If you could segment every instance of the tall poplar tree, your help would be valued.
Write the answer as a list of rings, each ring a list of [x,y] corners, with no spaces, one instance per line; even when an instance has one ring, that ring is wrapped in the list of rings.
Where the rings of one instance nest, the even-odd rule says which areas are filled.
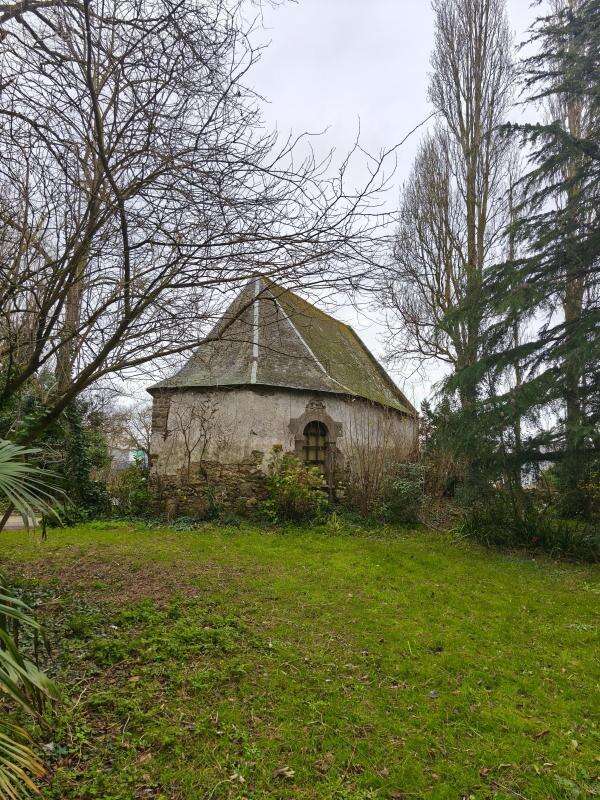
[[[393,262],[386,276],[383,297],[388,310],[391,355],[421,363],[432,361],[448,364],[453,372],[475,365],[480,357],[485,308],[481,296],[484,273],[497,251],[505,208],[504,192],[507,146],[499,132],[512,102],[513,77],[512,49],[505,0],[433,0],[435,33],[429,96],[437,117],[436,126],[423,140],[410,177],[403,190]],[[471,408],[479,395],[477,383],[462,381],[459,391],[461,406]],[[460,321],[454,317],[459,308],[469,309]]]

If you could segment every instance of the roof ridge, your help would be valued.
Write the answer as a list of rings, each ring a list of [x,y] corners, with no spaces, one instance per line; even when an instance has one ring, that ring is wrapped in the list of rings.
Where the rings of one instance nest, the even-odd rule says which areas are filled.
[[[259,357],[260,353],[259,344],[260,312],[260,302],[259,300],[261,288],[261,279],[258,277],[254,279],[252,309],[252,346],[251,369],[250,381],[253,385],[257,383],[257,377],[259,362]]]
[[[347,392],[352,393],[349,388],[333,377],[330,373],[318,358],[306,340],[291,319],[282,306],[277,297],[273,297],[273,300],[281,312],[284,318],[288,323],[309,354],[324,374],[331,380]],[[303,299],[293,293],[289,292],[296,298]],[[318,310],[315,306],[310,306]],[[332,316],[330,319],[334,319]]]
[[[416,413],[416,409],[385,369],[370,349],[365,343],[360,335],[356,331],[353,326],[340,320],[324,311],[291,290],[281,286],[271,281],[266,281],[279,289],[284,293],[299,301],[328,319],[334,322],[337,326],[346,328],[368,356],[386,383],[394,393],[408,409]],[[345,386],[327,373],[330,378],[347,390]]]
[[[306,351],[323,373],[330,377],[325,367],[317,357],[309,345],[278,300],[274,295],[272,299],[283,316],[284,320],[288,323]]]

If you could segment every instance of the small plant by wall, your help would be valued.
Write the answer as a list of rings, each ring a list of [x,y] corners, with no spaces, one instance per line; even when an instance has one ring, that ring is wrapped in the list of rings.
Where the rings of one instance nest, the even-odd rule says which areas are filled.
[[[329,507],[329,502],[323,491],[324,481],[323,475],[319,468],[306,466],[294,455],[284,453],[280,450],[274,450],[269,463],[266,482],[267,498],[257,508],[258,514],[262,520],[268,523],[320,521],[324,518]]]

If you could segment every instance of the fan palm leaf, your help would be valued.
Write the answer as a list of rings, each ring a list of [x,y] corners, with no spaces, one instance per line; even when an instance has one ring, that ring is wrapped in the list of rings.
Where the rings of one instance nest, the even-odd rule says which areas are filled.
[[[56,686],[37,666],[33,661],[25,657],[17,645],[16,637],[18,630],[26,630],[33,639],[35,652],[42,632],[40,624],[32,615],[31,610],[7,585],[5,578],[0,573],[0,693],[6,696],[30,714],[36,716],[40,714],[45,699],[55,699],[59,696]],[[3,721],[0,725],[0,800],[20,800],[36,790],[33,779],[44,774],[43,766],[28,745],[29,737],[21,728]]]
[[[40,716],[45,699],[55,699],[59,696],[56,686],[18,646],[19,631],[26,632],[33,642],[34,658],[37,658],[38,644],[43,630],[26,603],[16,595],[0,572],[0,693],[34,716]],[[23,515],[32,518],[35,513],[56,514],[57,502],[51,486],[53,475],[26,460],[38,451],[0,439],[0,494]],[[34,780],[44,774],[43,765],[31,749],[27,733],[15,725],[2,721],[0,725],[0,800],[20,800],[37,791]]]
[[[9,589],[4,578],[0,573],[0,693],[5,695],[31,715],[39,715],[45,698],[55,699],[59,696],[56,686],[33,662],[22,654],[16,643],[16,632],[23,627],[33,636],[35,650],[42,631],[39,622],[32,616],[30,608]],[[29,737],[21,728],[3,721],[0,725],[0,800],[20,800],[36,790],[33,779],[44,774],[43,765],[28,745]]]
[[[21,515],[33,517],[36,511],[45,514],[57,514],[57,503],[56,492],[52,490],[51,483],[55,477],[52,473],[33,464],[27,459],[37,453],[37,449],[24,447],[0,438],[0,495],[7,499]]]
[[[41,762],[29,746],[30,738],[26,732],[19,726],[4,724],[0,732],[0,799],[5,800],[23,800],[32,792],[39,793],[33,779],[42,777],[45,771]]]

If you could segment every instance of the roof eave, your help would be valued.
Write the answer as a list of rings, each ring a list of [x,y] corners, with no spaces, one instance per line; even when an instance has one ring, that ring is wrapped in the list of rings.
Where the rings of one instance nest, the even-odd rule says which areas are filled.
[[[417,416],[415,411],[405,407],[384,402],[380,400],[360,394],[330,389],[283,384],[268,383],[263,381],[255,383],[247,382],[220,384],[210,384],[156,385],[145,389],[152,396],[161,391],[185,391],[222,390],[245,388],[252,390],[262,388],[286,390],[317,394],[331,395],[353,399],[357,399],[372,403],[382,408],[386,408],[411,418]]]

